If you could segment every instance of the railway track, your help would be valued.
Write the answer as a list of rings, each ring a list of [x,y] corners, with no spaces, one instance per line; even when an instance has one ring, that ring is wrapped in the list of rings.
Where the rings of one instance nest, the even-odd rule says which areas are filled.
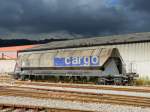
[[[4,76],[0,76],[0,80],[1,82],[5,82],[9,84],[14,83],[14,84],[23,85],[21,84],[26,85],[44,86],[57,87],[61,87],[76,88],[95,89],[110,90],[124,91],[137,92],[143,92],[150,93],[150,87],[142,87],[126,86],[110,86],[100,85],[84,84],[76,84],[60,83],[53,83],[37,82],[21,81],[16,80],[12,79],[12,77],[8,75],[2,75]]]
[[[111,104],[128,105],[135,106],[146,107],[150,107],[150,98],[144,97],[140,97],[121,95],[103,94],[99,94],[85,93],[69,91],[50,91],[46,90],[46,91],[42,89],[43,90],[38,89],[38,90],[34,88],[14,87],[9,87],[5,88],[1,88],[0,91],[0,96],[12,96],[29,97],[39,99],[54,99],[68,101],[84,102],[87,103],[107,103]]]
[[[56,87],[75,88],[91,89],[95,89],[106,90],[113,90],[122,91],[137,92],[143,92],[150,93],[150,87],[137,87],[129,86],[131,87],[126,86],[122,87],[124,86],[112,86],[96,85],[80,84],[71,84],[55,83],[47,83],[35,82],[19,81],[15,81],[15,84],[22,85],[22,84],[25,85],[30,85],[41,86]]]
[[[111,86],[93,85],[83,84],[85,85],[77,84],[72,84],[52,83],[34,82],[20,81],[15,81],[12,86],[0,86],[0,96],[9,96],[22,97],[26,97],[38,99],[46,99],[46,100],[50,99],[68,101],[72,101],[88,103],[104,103],[108,104],[127,105],[139,107],[150,107],[150,98],[148,97],[142,97],[123,95],[119,95],[119,91],[137,92],[141,93],[142,92],[146,93],[150,93],[150,89],[147,87],[143,88],[139,87],[132,88],[134,87],[125,87]],[[55,87],[70,88],[88,89],[107,90],[113,90],[118,91],[118,95],[110,94],[101,94],[86,92],[82,92],[63,90],[56,90],[50,89],[47,87]],[[75,111],[70,110],[64,111],[62,109],[62,112],[79,112],[77,111],[83,112],[80,110],[73,110]],[[36,111],[36,109],[32,108],[25,108],[26,111],[31,110]],[[14,110],[19,108],[17,107],[12,108],[10,105],[10,109],[14,109]],[[44,111],[48,108],[43,108],[45,109],[39,111]],[[44,88],[38,88],[39,87],[46,87]],[[56,112],[58,111],[56,110],[52,112]],[[60,109],[58,112],[61,112]],[[48,112],[52,110],[50,110],[49,111],[45,111]],[[24,85],[24,87],[21,86]],[[34,88],[36,87],[37,85],[37,88]],[[6,108],[1,108],[4,109]]]
[[[16,104],[18,105],[12,104],[14,105],[10,104],[0,104],[0,111],[3,112],[90,112],[92,111],[77,110],[71,109],[67,109],[53,108],[44,107],[38,106],[34,106],[24,105],[20,105]]]
[[[3,83],[9,83],[13,80],[14,80],[10,75],[2,74],[0,74],[0,82]]]

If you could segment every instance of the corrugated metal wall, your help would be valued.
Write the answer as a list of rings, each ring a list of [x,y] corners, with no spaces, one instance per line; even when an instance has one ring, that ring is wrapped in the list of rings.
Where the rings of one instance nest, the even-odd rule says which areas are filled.
[[[111,48],[115,47],[113,48],[118,48],[121,55],[125,63],[126,68],[127,72],[135,72],[139,74],[141,78],[142,77],[149,77],[150,79],[150,42],[144,42],[146,43],[142,43],[126,44],[116,45],[100,46],[101,47]]]

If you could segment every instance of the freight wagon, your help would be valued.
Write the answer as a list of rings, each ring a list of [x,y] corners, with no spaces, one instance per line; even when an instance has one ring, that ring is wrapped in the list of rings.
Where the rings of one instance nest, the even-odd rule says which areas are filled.
[[[93,82],[97,84],[126,84],[130,83],[133,79],[134,78],[131,74],[127,74],[124,65],[123,61],[117,48],[97,48],[87,47],[85,48],[73,48],[61,49],[41,50],[31,51],[29,50],[18,52],[18,58],[16,66],[15,72],[13,73],[15,78],[24,80],[28,79],[33,80],[37,79],[43,80],[47,79],[48,80],[55,81],[60,82],[58,81],[65,82],[83,82],[81,83]]]

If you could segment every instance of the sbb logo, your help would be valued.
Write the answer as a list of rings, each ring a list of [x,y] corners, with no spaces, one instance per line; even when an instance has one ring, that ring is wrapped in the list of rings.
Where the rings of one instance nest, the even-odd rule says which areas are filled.
[[[81,57],[77,56],[73,56],[75,57],[64,57],[66,58],[59,57],[55,57],[54,60],[54,65],[57,66],[90,66],[99,65],[99,57],[95,56],[88,56],[90,57],[86,56]]]

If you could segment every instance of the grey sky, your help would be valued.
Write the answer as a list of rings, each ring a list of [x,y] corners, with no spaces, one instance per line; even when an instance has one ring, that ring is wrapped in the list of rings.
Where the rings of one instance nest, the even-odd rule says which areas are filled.
[[[95,36],[111,34],[118,34],[136,32],[145,32],[150,31],[150,1],[148,0],[0,0],[0,38],[6,38],[3,34],[9,34],[13,33],[22,34],[34,34],[49,33],[48,38],[55,37],[63,38],[67,36],[76,37],[80,37]],[[14,37],[6,37],[9,38],[16,38]],[[19,38],[25,38],[23,37],[16,37]],[[39,37],[38,39],[43,37]]]

